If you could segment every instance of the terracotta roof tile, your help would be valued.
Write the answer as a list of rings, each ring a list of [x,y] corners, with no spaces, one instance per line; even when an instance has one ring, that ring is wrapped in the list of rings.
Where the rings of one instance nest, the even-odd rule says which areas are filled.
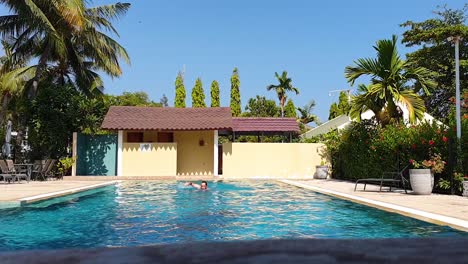
[[[244,132],[300,132],[299,126],[295,118],[279,118],[257,117],[252,118],[233,118],[233,131]]]
[[[212,108],[184,108],[162,107],[144,107],[122,106],[111,106],[101,126],[103,129],[114,130],[218,130],[225,129],[230,130],[232,127],[232,117],[230,108],[226,107]]]

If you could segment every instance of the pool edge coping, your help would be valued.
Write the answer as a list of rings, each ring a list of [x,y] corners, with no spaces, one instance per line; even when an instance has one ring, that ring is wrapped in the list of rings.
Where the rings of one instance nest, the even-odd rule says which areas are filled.
[[[291,180],[277,180],[280,182],[302,188],[314,191],[323,194],[354,202],[387,211],[400,214],[409,217],[434,224],[448,226],[458,230],[468,232],[468,221],[457,218],[442,215],[402,206],[370,199],[335,191],[313,186]]]
[[[113,181],[106,182],[95,184],[79,187],[69,189],[53,192],[26,197],[16,200],[19,204],[19,206],[21,206],[35,202],[41,201],[64,196],[85,191],[99,188],[107,186],[114,185],[122,181],[115,180]]]

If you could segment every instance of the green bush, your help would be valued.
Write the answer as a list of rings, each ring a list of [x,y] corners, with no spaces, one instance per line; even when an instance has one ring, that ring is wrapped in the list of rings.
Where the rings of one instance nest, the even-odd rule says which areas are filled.
[[[361,178],[380,177],[383,171],[396,171],[408,165],[410,159],[421,161],[427,159],[436,154],[440,155],[447,164],[442,172],[435,175],[436,186],[435,192],[445,193],[451,191],[450,180],[454,172],[466,175],[466,167],[462,165],[467,163],[466,135],[468,131],[468,120],[464,119],[463,124],[462,153],[457,153],[457,142],[454,129],[443,125],[425,123],[415,126],[406,126],[402,124],[393,124],[381,127],[369,121],[358,123],[353,122],[343,131],[334,131],[316,138],[304,140],[308,142],[323,142],[327,145],[327,149],[332,165],[332,174],[334,178],[354,181]],[[460,193],[458,178],[453,181],[455,192]],[[457,163],[457,157],[461,157],[461,162]]]

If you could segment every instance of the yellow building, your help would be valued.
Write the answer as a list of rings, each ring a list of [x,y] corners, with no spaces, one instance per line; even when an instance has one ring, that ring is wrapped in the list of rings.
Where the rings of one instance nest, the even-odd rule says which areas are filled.
[[[226,178],[262,178],[266,177],[283,178],[303,178],[312,177],[316,167],[320,162],[319,149],[324,146],[320,144],[282,143],[242,143],[235,140],[239,135],[257,135],[260,139],[262,135],[278,134],[291,136],[300,131],[295,118],[233,118],[230,109],[225,107],[213,108],[182,108],[113,106],[109,110],[102,125],[103,129],[116,131],[118,135],[117,152],[117,176],[190,176],[197,175],[222,176]],[[234,142],[219,144],[218,139],[220,135],[228,135]]]

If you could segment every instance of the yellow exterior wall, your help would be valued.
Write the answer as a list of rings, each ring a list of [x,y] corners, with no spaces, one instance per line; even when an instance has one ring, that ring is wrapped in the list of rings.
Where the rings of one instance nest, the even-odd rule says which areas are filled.
[[[177,169],[177,143],[151,143],[151,151],[140,151],[140,143],[124,143],[123,146],[122,160],[123,164],[122,171],[122,176],[172,176],[176,175]]]
[[[174,140],[177,144],[177,175],[212,175],[214,166],[214,131],[178,131],[174,133]],[[199,145],[200,140],[204,140],[204,146]]]
[[[316,169],[315,166],[320,165],[321,159],[320,154],[325,147],[323,144],[295,143],[223,143],[223,178],[284,178],[313,178]]]

